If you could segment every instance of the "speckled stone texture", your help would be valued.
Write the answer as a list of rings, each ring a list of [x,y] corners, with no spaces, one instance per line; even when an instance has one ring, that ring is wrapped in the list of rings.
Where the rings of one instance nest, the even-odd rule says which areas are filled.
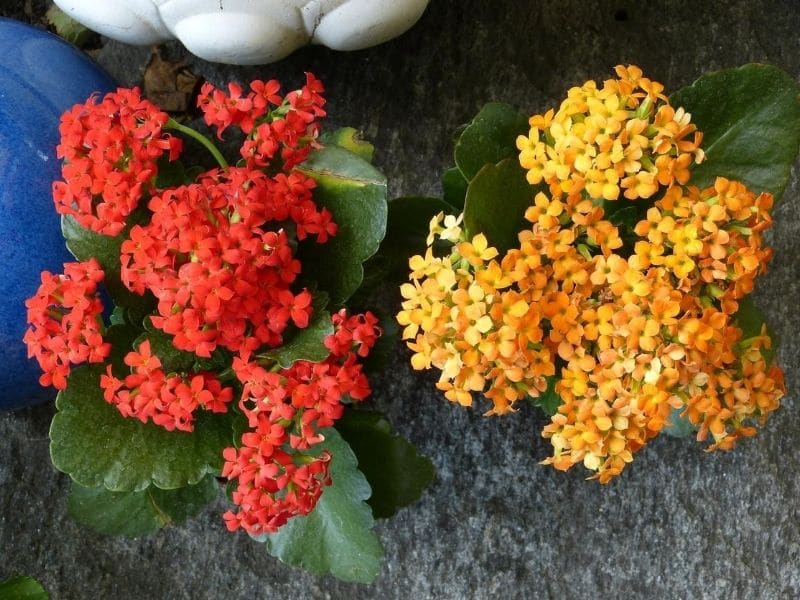
[[[506,418],[484,419],[480,405],[470,412],[448,404],[435,391],[432,377],[411,373],[404,350],[398,347],[392,369],[375,378],[374,403],[389,414],[396,427],[432,458],[439,472],[437,481],[419,503],[377,526],[388,553],[385,569],[373,586],[346,584],[330,578],[317,579],[275,561],[243,535],[226,534],[216,505],[189,524],[138,540],[104,538],[76,526],[65,513],[66,477],[55,473],[49,463],[47,433],[52,406],[0,415],[0,578],[23,572],[40,578],[56,599],[341,598],[487,599],[502,598],[800,598],[800,417],[794,392],[759,435],[730,453],[707,454],[691,440],[659,438],[640,454],[621,478],[605,488],[585,480],[580,468],[566,475],[536,464],[547,455],[547,442],[537,436],[544,420],[531,409]],[[403,37],[378,48],[344,55],[318,48],[304,49],[276,66],[235,68],[194,61],[173,44],[164,49],[169,58],[185,57],[193,69],[218,85],[229,79],[276,76],[287,83],[300,81],[302,70],[313,70],[328,85],[330,127],[351,123],[377,144],[377,163],[388,174],[393,195],[438,193],[438,174],[452,163],[451,132],[489,100],[507,101],[530,113],[554,105],[569,86],[609,75],[614,64],[633,61],[672,91],[710,70],[756,61],[774,63],[800,79],[800,4],[795,0],[596,2],[577,0],[434,0],[418,25]],[[795,176],[776,212],[771,240],[776,250],[770,273],[760,281],[757,298],[781,341],[779,354],[791,392],[798,390],[800,358],[798,299],[800,275],[800,186]],[[138,84],[150,52],[107,42],[98,60],[124,84]],[[25,17],[23,2],[0,13]]]

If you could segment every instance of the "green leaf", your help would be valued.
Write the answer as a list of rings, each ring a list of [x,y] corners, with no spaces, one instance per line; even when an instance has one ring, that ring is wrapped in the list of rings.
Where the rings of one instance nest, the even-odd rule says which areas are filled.
[[[59,470],[70,475],[75,482],[84,487],[104,487],[111,491],[142,491],[152,484],[162,489],[174,489],[200,482],[207,473],[218,473],[222,465],[221,451],[232,444],[232,414],[216,414],[200,411],[197,416],[194,432],[168,431],[151,423],[144,424],[135,419],[123,417],[115,407],[105,401],[99,383],[104,368],[100,366],[77,368],[69,376],[67,388],[59,393],[56,400],[57,412],[52,421],[50,432],[50,451],[53,464]]]
[[[186,167],[181,160],[174,160],[170,161],[168,155],[163,155],[157,160],[158,174],[155,183],[155,187],[160,190],[189,184],[194,182],[199,174],[207,170],[203,167],[199,166]]]
[[[323,310],[315,312],[313,317],[307,328],[298,330],[295,336],[282,346],[269,351],[264,356],[277,362],[283,368],[290,368],[296,361],[303,360],[314,362],[320,362],[326,359],[330,353],[324,344],[324,339],[329,335],[333,334],[334,329],[330,313]]]
[[[379,326],[382,332],[375,345],[371,350],[367,358],[363,361],[364,369],[367,374],[378,373],[394,366],[394,360],[395,350],[401,342],[400,335],[400,329],[393,312],[382,307],[373,309],[372,313],[379,319]]]
[[[331,146],[312,153],[297,169],[317,181],[317,187],[314,191],[314,198],[318,205],[329,208],[338,227],[338,233],[325,244],[315,244],[312,240],[302,244],[300,255],[304,270],[303,277],[316,281],[321,289],[329,293],[333,306],[342,305],[359,287],[363,279],[363,262],[375,254],[385,234],[387,221],[386,180],[382,173],[359,156],[340,147]]]
[[[152,485],[142,491],[110,492],[103,487],[87,488],[72,482],[68,502],[68,512],[79,523],[105,535],[121,535],[134,537],[155,532],[169,524],[178,524],[199,513],[206,506],[216,498],[219,492],[219,485],[213,476],[206,476],[200,483],[172,490],[162,490]]]
[[[420,455],[410,442],[394,433],[389,422],[384,415],[378,412],[347,409],[343,417],[336,424],[336,428],[352,449],[358,460],[358,467],[365,475],[372,489],[372,495],[368,501],[376,518],[388,518],[395,514],[399,508],[416,502],[434,478],[435,472],[433,465],[427,457]]]
[[[179,372],[183,373],[191,371],[197,359],[195,354],[177,349],[173,344],[171,336],[159,330],[152,330],[140,335],[133,344],[137,349],[141,343],[149,340],[152,353],[160,359],[163,371],[166,373],[172,373]]]
[[[111,325],[126,325],[126,320],[125,311],[124,307],[119,306],[115,306],[110,316],[109,321]]]
[[[485,234],[491,246],[495,246],[502,254],[510,248],[518,246],[518,233],[527,226],[524,217],[526,209],[532,204],[536,191],[527,181],[526,176],[516,159],[506,159],[496,165],[487,163],[469,184],[464,211],[464,223],[468,237],[472,237],[479,233]]]
[[[632,253],[636,242],[640,239],[635,232],[635,228],[638,222],[646,217],[646,212],[651,204],[647,201],[638,202],[632,205],[616,201],[603,202],[605,217],[614,225],[618,228],[620,237],[623,241],[627,250]]]
[[[445,171],[442,176],[442,185],[444,201],[461,211],[463,209],[468,186],[468,182],[456,166]]]
[[[16,576],[8,579],[0,583],[0,600],[48,600],[49,596],[40,583],[31,577],[23,576]]]
[[[471,181],[485,165],[497,163],[507,158],[517,159],[518,153],[516,146],[516,136],[528,133],[529,129],[528,119],[511,106],[501,103],[489,103],[484,106],[470,124],[466,127],[455,145],[455,163],[467,181]]]
[[[120,248],[123,242],[127,237],[129,228],[134,222],[142,219],[144,215],[140,214],[130,218],[130,225],[119,235],[115,237],[105,236],[91,231],[79,225],[75,219],[68,215],[62,216],[61,223],[62,233],[66,241],[67,248],[78,260],[83,261],[93,257],[98,261],[105,273],[104,284],[116,306],[123,306],[131,313],[128,317],[129,322],[140,322],[145,315],[152,311],[155,306],[155,300],[149,293],[144,296],[140,296],[131,292],[120,282]]]
[[[538,398],[530,398],[530,402],[545,412],[548,416],[552,416],[557,413],[559,407],[562,403],[562,399],[557,393],[555,389],[557,378],[556,376],[551,376],[546,378],[548,383],[547,388]]]
[[[695,433],[696,429],[692,423],[686,418],[682,416],[683,408],[672,408],[671,412],[668,419],[669,424],[662,430],[668,435],[678,438],[685,438]]]
[[[766,318],[764,314],[755,304],[752,295],[749,295],[738,301],[739,307],[733,318],[733,320],[742,331],[742,341],[761,335],[762,326],[766,324]],[[768,367],[771,364],[774,356],[774,348],[778,346],[778,341],[767,326],[767,332],[772,339],[772,348],[761,348],[761,352]]]
[[[371,163],[374,157],[374,146],[369,142],[361,139],[360,133],[357,129],[350,127],[344,127],[331,132],[327,132],[320,136],[320,142],[326,146],[338,146],[347,150],[359,156],[366,161]]]
[[[408,260],[412,255],[425,253],[427,236],[429,231],[429,224],[432,218],[442,212],[446,214],[457,214],[458,210],[451,205],[437,198],[427,197],[403,197],[392,200],[388,203],[388,223],[386,236],[376,256],[384,261],[384,268],[391,272],[401,272],[404,276],[408,271]]]
[[[800,89],[794,79],[779,69],[768,65],[750,64],[738,68],[719,71],[705,75],[691,85],[673,94],[669,101],[676,107],[684,107],[692,116],[692,121],[703,134],[702,147],[706,154],[706,161],[693,168],[691,183],[701,187],[711,186],[718,175],[743,182],[754,192],[770,191],[777,201],[785,189],[800,146]]]
[[[56,6],[52,5],[47,11],[44,18],[46,22],[52,26],[58,36],[80,48],[84,46],[89,41],[93,32],[83,25],[73,19]]]
[[[323,431],[326,441],[316,447],[318,453],[323,445],[332,454],[331,473],[332,485],[325,488],[316,507],[309,515],[291,518],[277,533],[256,538],[264,542],[268,551],[283,562],[303,568],[316,575],[330,574],[342,580],[366,583],[372,582],[379,573],[383,558],[383,549],[377,536],[372,530],[374,519],[370,508],[365,501],[370,495],[370,487],[365,477],[357,468],[356,458],[349,446],[334,429],[327,429]]]

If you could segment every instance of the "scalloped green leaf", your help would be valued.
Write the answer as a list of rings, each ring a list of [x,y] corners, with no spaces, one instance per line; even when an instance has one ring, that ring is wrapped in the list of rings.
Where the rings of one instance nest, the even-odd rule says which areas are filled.
[[[149,293],[144,296],[140,296],[129,291],[122,283],[120,279],[120,248],[128,233],[129,227],[116,237],[105,236],[91,231],[81,226],[71,216],[63,215],[61,221],[61,229],[69,252],[79,260],[84,261],[93,257],[99,262],[105,273],[104,285],[108,291],[115,305],[125,307],[126,311],[131,313],[127,320],[131,322],[140,322],[144,316],[155,308],[155,298]],[[130,223],[140,220],[144,217],[140,214],[135,217],[131,216]]]
[[[442,182],[443,198],[445,202],[460,210],[463,209],[467,191],[468,182],[457,166],[444,171],[442,178]]]
[[[44,19],[55,31],[58,36],[80,48],[84,47],[89,42],[93,35],[93,32],[85,26],[72,18],[57,6],[51,5],[44,15]]]
[[[555,390],[557,379],[554,375],[546,378],[548,383],[547,388],[539,397],[529,399],[530,403],[539,408],[549,416],[553,416],[557,411],[562,402],[562,400]]]
[[[375,579],[380,571],[383,559],[383,549],[379,539],[373,530],[374,520],[371,509],[365,501],[370,497],[370,487],[364,475],[358,470],[356,457],[351,449],[335,429],[327,429],[323,431],[326,441],[315,448],[317,453],[324,448],[330,451],[332,458],[330,470],[332,484],[324,489],[315,509],[309,515],[291,518],[277,533],[256,538],[263,543],[271,554],[286,563],[303,568],[316,575],[329,574],[346,581],[369,583]]]
[[[375,258],[383,261],[383,270],[393,273],[401,273],[405,276],[407,272],[408,261],[411,256],[417,254],[424,254],[431,219],[442,211],[446,214],[458,214],[459,210],[441,199],[430,197],[402,197],[391,200],[388,204],[388,223],[386,236]]]
[[[208,473],[218,474],[222,465],[222,450],[232,444],[232,415],[198,412],[194,432],[168,431],[151,423],[144,424],[135,419],[123,417],[116,408],[104,400],[99,381],[104,369],[101,365],[76,369],[69,376],[67,388],[59,393],[56,400],[57,411],[50,428],[50,450],[52,462],[57,469],[68,474],[80,486],[92,488],[102,486],[111,491],[141,491],[152,485],[162,489],[174,489],[197,483]]]
[[[332,145],[341,147],[359,156],[366,161],[371,163],[374,157],[375,148],[371,143],[361,138],[359,130],[351,127],[344,127],[331,132],[326,132],[320,136],[320,142],[324,145],[328,146]]]
[[[385,415],[379,412],[348,409],[343,416],[336,424],[336,428],[352,449],[358,460],[358,469],[364,473],[372,490],[372,495],[368,501],[376,518],[388,518],[395,514],[398,509],[416,502],[435,477],[435,470],[431,461],[426,457],[419,454],[415,446],[407,440],[395,433]]]
[[[209,475],[196,484],[172,490],[164,490],[151,486],[142,491],[112,492],[103,487],[87,488],[72,482],[68,499],[68,512],[79,523],[105,535],[120,535],[133,537],[153,533],[166,526],[180,523],[197,514],[218,496],[220,487],[215,478]]]
[[[315,312],[311,321],[305,329],[298,330],[296,334],[284,345],[264,353],[265,357],[274,360],[283,368],[290,368],[296,361],[303,360],[314,362],[321,362],[329,356],[330,352],[324,344],[324,339],[329,335],[333,334],[334,329],[330,313],[324,310]]]
[[[502,253],[513,247],[518,246],[518,233],[527,226],[524,216],[526,210],[532,203],[537,190],[527,182],[525,173],[516,159],[507,159],[497,164],[486,164],[470,183],[468,188],[464,211],[464,224],[469,238],[481,232],[486,236],[490,244],[495,247]]]
[[[692,116],[692,120],[703,133],[703,147],[707,160],[693,168],[691,183],[702,187],[711,186],[718,175],[744,182],[751,190],[771,192],[777,201],[782,194],[788,182],[791,170],[800,149],[800,88],[794,79],[773,65],[749,64],[738,68],[723,70],[707,74],[672,95],[669,101],[676,107],[684,107]]]
[[[764,314],[756,305],[752,296],[753,295],[749,295],[738,301],[739,307],[733,318],[733,320],[742,331],[742,341],[761,334],[762,326],[767,325],[767,332],[772,339],[772,348],[762,348],[761,352],[768,367],[771,364],[774,357],[774,350],[778,345],[778,341],[770,330]]]
[[[176,372],[187,372],[191,370],[198,359],[195,354],[177,349],[173,344],[171,336],[159,330],[149,330],[142,334],[134,341],[133,345],[138,348],[141,343],[149,340],[152,353],[160,359],[162,367],[165,373]]]
[[[526,134],[529,130],[528,118],[521,114],[514,107],[503,103],[493,102],[485,105],[463,132],[456,143],[454,152],[456,165],[467,181],[471,181],[485,165],[497,163],[508,158],[516,158],[518,154],[516,143],[517,136]]]
[[[170,161],[168,155],[163,155],[157,160],[158,173],[155,182],[155,188],[162,189],[180,186],[185,184],[192,180],[191,174],[189,175],[185,166],[182,161],[178,160]]]
[[[38,581],[28,576],[17,576],[8,579],[0,583],[0,599],[5,600],[49,600],[49,595]]]
[[[664,427],[663,431],[669,436],[679,438],[685,438],[695,433],[696,429],[692,423],[686,418],[682,416],[683,408],[672,408],[668,420],[669,424]]]
[[[300,253],[303,266],[303,277],[317,282],[320,288],[328,293],[332,304],[336,306],[343,304],[360,286],[364,275],[363,263],[375,254],[386,233],[387,215],[387,193],[386,180],[383,174],[358,155],[337,146],[330,146],[315,152],[297,169],[318,182],[313,196],[318,205],[329,209],[338,227],[337,234],[325,244],[315,244],[312,240],[302,244]]]

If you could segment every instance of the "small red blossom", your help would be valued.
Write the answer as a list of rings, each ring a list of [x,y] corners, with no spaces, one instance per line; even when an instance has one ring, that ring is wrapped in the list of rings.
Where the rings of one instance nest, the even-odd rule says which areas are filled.
[[[123,416],[135,418],[144,423],[150,421],[168,430],[192,431],[196,410],[201,409],[217,413],[227,412],[227,406],[233,398],[233,388],[223,386],[213,374],[206,372],[190,374],[164,374],[160,359],[152,354],[150,340],[144,340],[135,351],[129,352],[124,359],[125,364],[131,367],[131,373],[122,380],[114,376],[111,364],[107,368],[106,373],[101,377],[100,384],[105,400],[116,407]]]
[[[60,390],[65,389],[70,366],[86,362],[95,363],[104,362],[112,347],[102,339],[102,318],[103,306],[97,292],[97,285],[104,279],[104,273],[95,259],[79,263],[64,263],[64,275],[54,275],[46,271],[41,274],[41,284],[36,293],[26,301],[28,328],[23,339],[27,345],[29,358],[35,358],[44,372],[39,381],[44,386],[50,385]]]
[[[223,476],[238,483],[233,502],[239,506],[239,512],[228,511],[224,517],[230,531],[242,528],[252,535],[274,532],[292,516],[308,514],[315,507],[324,486],[329,483],[327,453],[313,459],[304,451],[325,441],[319,430],[332,426],[344,413],[343,397],[359,400],[366,398],[371,391],[357,358],[367,356],[380,334],[376,318],[370,313],[349,317],[344,310],[331,317],[336,331],[324,340],[332,355],[320,363],[298,361],[289,368],[274,372],[255,362],[234,359],[233,369],[244,389],[238,406],[247,418],[251,431],[242,435],[242,447],[225,449]]]
[[[291,287],[300,272],[300,263],[295,257],[289,236],[284,229],[271,230],[270,223],[292,220],[304,233],[318,231],[316,223],[331,219],[328,211],[318,211],[311,197],[312,186],[302,174],[280,175],[273,179],[261,172],[243,168],[231,168],[225,171],[209,171],[194,184],[166,190],[152,198],[148,207],[154,213],[148,226],[134,226],[121,248],[122,280],[135,293],[152,292],[158,300],[158,314],[151,319],[154,325],[172,336],[175,347],[207,357],[220,345],[234,352],[252,350],[262,345],[277,346],[290,322],[301,328],[307,327],[312,312],[311,295],[308,291],[293,292]]]
[[[62,170],[63,181],[53,183],[53,195],[57,211],[61,214],[71,215],[84,227],[105,235],[115,236],[124,228],[126,219],[137,207],[140,200],[149,189],[158,172],[157,159],[167,151],[170,160],[175,160],[181,152],[181,140],[161,132],[168,121],[168,115],[150,102],[141,98],[138,88],[128,89],[121,88],[108,94],[100,102],[95,95],[83,104],[78,104],[62,115],[60,127],[61,141],[57,148],[57,157],[64,159]]]

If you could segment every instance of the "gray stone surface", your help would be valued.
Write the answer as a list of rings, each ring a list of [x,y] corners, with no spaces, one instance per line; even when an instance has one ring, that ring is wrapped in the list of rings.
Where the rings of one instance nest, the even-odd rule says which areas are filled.
[[[690,440],[658,439],[643,451],[621,478],[605,488],[584,480],[579,468],[566,475],[536,464],[547,455],[547,445],[537,434],[544,420],[529,409],[507,418],[487,419],[446,403],[435,391],[432,378],[411,373],[404,350],[397,347],[393,369],[375,378],[374,403],[389,414],[398,429],[433,458],[439,478],[420,502],[377,527],[388,553],[385,569],[373,586],[363,586],[316,578],[276,562],[243,535],[228,535],[220,519],[221,503],[186,525],[140,540],[108,539],[78,527],[65,513],[66,478],[50,467],[47,436],[51,406],[0,415],[0,578],[23,572],[40,578],[56,599],[109,598],[179,599],[188,598],[788,598],[800,597],[800,419],[796,397],[800,359],[797,304],[800,276],[800,189],[796,176],[776,212],[772,241],[777,253],[769,273],[760,283],[757,297],[782,341],[779,354],[792,393],[764,430],[731,453],[706,454]],[[193,69],[219,85],[229,79],[276,76],[288,83],[300,81],[302,70],[312,70],[327,83],[331,126],[350,124],[362,128],[378,147],[377,161],[389,177],[393,195],[438,193],[438,174],[451,163],[451,132],[488,100],[505,100],[531,113],[555,103],[568,86],[609,75],[613,64],[632,61],[674,90],[706,71],[753,61],[772,62],[800,79],[800,4],[795,0],[601,2],[535,0],[434,0],[419,24],[400,39],[371,50],[339,55],[321,48],[305,49],[277,65],[239,69],[189,59]],[[108,42],[98,55],[101,63],[124,84],[138,84],[150,51]],[[24,3],[3,2],[0,14],[25,18]],[[169,45],[168,56],[185,56],[179,46]]]

